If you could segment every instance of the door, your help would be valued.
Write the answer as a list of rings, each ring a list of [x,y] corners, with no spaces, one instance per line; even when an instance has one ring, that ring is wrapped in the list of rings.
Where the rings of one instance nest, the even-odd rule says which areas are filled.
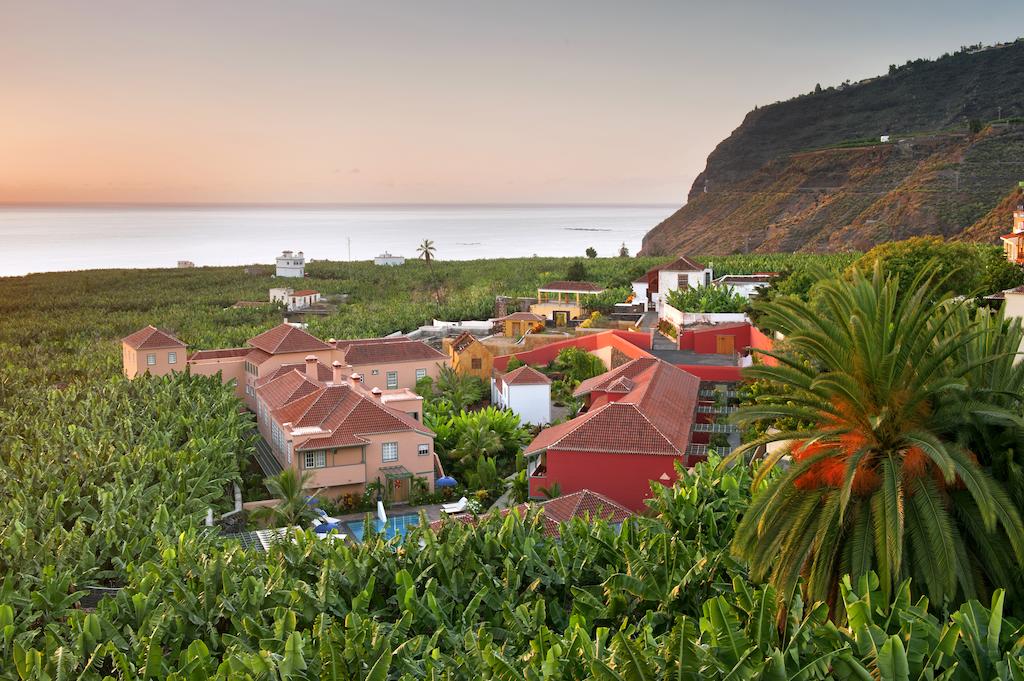
[[[735,351],[734,340],[734,336],[730,335],[716,335],[716,354],[733,354]]]
[[[561,327],[567,326],[568,322],[568,313],[564,311],[554,311],[554,317],[555,325]]]
[[[409,479],[403,478],[389,481],[391,486],[391,502],[407,502],[409,499],[410,483]]]

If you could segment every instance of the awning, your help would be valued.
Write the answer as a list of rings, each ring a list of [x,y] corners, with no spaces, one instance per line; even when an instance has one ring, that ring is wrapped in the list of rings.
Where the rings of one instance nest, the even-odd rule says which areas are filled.
[[[389,480],[412,478],[412,473],[407,470],[404,466],[399,465],[397,466],[393,466],[383,467],[379,469],[379,472],[384,474],[385,478]]]

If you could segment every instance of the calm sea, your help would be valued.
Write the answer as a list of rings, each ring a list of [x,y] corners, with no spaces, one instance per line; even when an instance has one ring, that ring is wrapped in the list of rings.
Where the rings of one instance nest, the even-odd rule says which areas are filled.
[[[588,246],[595,248],[602,257],[615,255],[623,241],[632,255],[639,249],[643,235],[679,207],[668,205],[599,205],[533,206],[464,205],[456,206],[208,207],[0,207],[0,275],[20,275],[32,272],[102,268],[175,267],[177,260],[192,260],[197,266],[269,263],[284,249],[303,251],[308,259],[367,260],[386,251],[410,258],[423,238],[433,240],[440,259],[466,259],[529,256],[582,256]]]

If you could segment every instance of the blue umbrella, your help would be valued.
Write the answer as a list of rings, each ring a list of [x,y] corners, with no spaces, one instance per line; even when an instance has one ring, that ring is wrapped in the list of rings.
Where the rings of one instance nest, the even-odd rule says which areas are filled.
[[[336,531],[341,532],[341,528],[340,524],[336,523],[321,523],[314,528],[314,532],[321,534],[326,534],[333,530]]]
[[[435,480],[435,487],[453,487],[457,485],[456,479],[450,476],[444,476]]]

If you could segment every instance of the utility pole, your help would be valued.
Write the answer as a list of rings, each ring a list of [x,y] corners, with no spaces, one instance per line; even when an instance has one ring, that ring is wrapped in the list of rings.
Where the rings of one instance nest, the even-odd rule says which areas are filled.
[[[348,255],[348,260],[350,263],[352,258],[351,253],[351,237],[347,237]]]

